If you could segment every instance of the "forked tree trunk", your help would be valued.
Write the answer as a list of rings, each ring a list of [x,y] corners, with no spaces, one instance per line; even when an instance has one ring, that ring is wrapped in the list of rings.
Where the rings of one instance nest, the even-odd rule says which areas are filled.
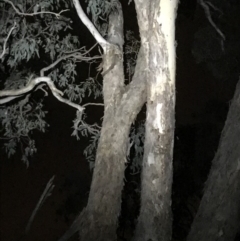
[[[205,186],[205,190],[199,209],[192,225],[191,230],[187,239],[189,241],[233,241],[239,227],[240,221],[240,80],[237,85],[236,89],[222,134],[217,152],[214,158],[208,179]]]
[[[80,241],[112,241],[117,239],[116,234],[118,219],[121,210],[121,194],[123,186],[124,175],[129,133],[130,127],[146,100],[145,74],[144,70],[145,64],[142,50],[139,51],[135,72],[131,83],[127,86],[124,85],[123,59],[118,55],[122,51],[123,39],[123,17],[121,7],[119,3],[118,10],[111,14],[109,21],[108,41],[114,45],[108,47],[107,51],[104,57],[103,66],[104,77],[103,82],[104,116],[100,138],[97,151],[91,187],[87,206],[75,221],[72,226],[59,241],[65,241],[69,239],[73,233],[79,229]]]
[[[144,152],[142,175],[141,198],[141,208],[135,235],[134,241],[161,241],[171,240],[172,232],[171,194],[172,190],[172,165],[173,149],[175,114],[174,110],[175,108],[175,23],[177,4],[178,0],[167,0],[137,1],[138,20],[142,19],[147,24],[141,32],[141,37],[145,42],[147,53],[148,72],[147,101],[147,113]],[[141,9],[146,9],[146,15]],[[141,21],[139,25],[143,26]]]
[[[145,78],[142,72],[143,66],[143,59],[140,52],[135,74],[132,81],[126,89],[124,86],[124,80],[122,59],[119,58],[113,69],[104,76],[103,87],[104,102],[105,106],[104,117],[99,143],[98,145],[92,182],[87,206],[81,216],[80,226],[80,241],[112,241],[117,239],[116,234],[118,219],[121,209],[121,194],[123,186],[124,175],[129,133],[130,127],[136,116],[141,109],[146,99]],[[116,40],[123,36],[118,36],[119,32],[119,24],[122,16],[119,16],[120,10],[110,17],[110,36],[114,38],[114,44]],[[104,69],[106,69],[113,64],[107,60],[115,58],[107,55]],[[107,54],[112,54],[110,50]],[[108,40],[111,42],[111,38]]]
[[[104,70],[106,74],[103,81],[103,93],[105,110],[100,139],[98,145],[92,182],[87,206],[81,216],[79,228],[80,236],[80,241],[111,241],[116,240],[116,232],[118,223],[118,219],[121,209],[121,196],[123,185],[126,158],[127,154],[128,140],[130,127],[146,100],[145,76],[143,72],[144,66],[144,59],[141,51],[139,52],[136,69],[132,81],[127,88],[124,86],[123,59],[112,55],[115,51],[110,49],[104,58]],[[123,18],[120,5],[119,9],[110,16],[109,27],[109,36],[108,41],[118,45],[122,51],[123,37]],[[108,71],[112,66],[114,60],[116,62],[112,70]]]

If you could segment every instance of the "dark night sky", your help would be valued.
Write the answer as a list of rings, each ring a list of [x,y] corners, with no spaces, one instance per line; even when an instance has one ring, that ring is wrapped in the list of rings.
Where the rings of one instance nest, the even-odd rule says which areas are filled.
[[[75,117],[75,110],[53,98],[50,93],[45,102],[45,109],[49,112],[47,119],[50,126],[45,134],[41,133],[36,133],[37,154],[32,158],[28,170],[21,160],[20,153],[8,160],[4,151],[0,150],[1,159],[0,163],[1,179],[0,213],[1,241],[18,241],[36,204],[40,197],[49,179],[54,175],[56,176],[54,182],[55,186],[52,196],[48,198],[36,216],[31,228],[29,235],[22,240],[36,241],[45,240],[53,241],[60,237],[69,226],[78,212],[86,203],[91,177],[87,162],[84,158],[83,151],[87,143],[85,139],[78,141],[71,136],[72,130],[72,121]],[[237,81],[228,81],[222,82],[215,78],[205,63],[197,64],[191,52],[195,31],[208,23],[201,8],[195,5],[195,0],[182,0],[180,4],[176,30],[177,48],[177,68],[176,81],[177,85],[176,126],[176,133],[178,137],[175,142],[175,148],[184,148],[185,160],[193,160],[201,150],[191,150],[190,142],[200,142],[202,149],[206,148],[207,157],[202,156],[210,163],[217,145],[219,135],[213,131],[213,144],[207,143],[212,140],[208,138],[210,129],[215,120],[212,116],[212,112],[205,111],[211,103],[223,103],[227,106],[233,95]],[[136,21],[132,19],[135,14],[134,9],[124,4],[125,25],[136,31]],[[89,118],[94,120],[102,116],[103,107],[95,107],[89,111]],[[80,40],[82,44],[90,39],[81,40],[81,36],[88,34],[84,26],[81,30]],[[201,128],[205,129],[201,133],[203,140],[197,140]],[[226,119],[227,107],[221,113]],[[236,3],[236,7],[240,11],[240,6]],[[76,29],[80,23],[76,21]],[[216,94],[221,87],[222,91]],[[221,119],[220,124],[225,124]],[[175,158],[179,156],[175,152]],[[218,111],[222,110],[220,106]]]

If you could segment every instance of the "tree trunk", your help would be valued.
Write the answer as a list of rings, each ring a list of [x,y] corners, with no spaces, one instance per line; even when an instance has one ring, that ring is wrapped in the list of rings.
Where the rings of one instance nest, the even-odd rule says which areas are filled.
[[[87,206],[83,218],[83,225],[81,225],[80,233],[82,240],[97,241],[109,241],[116,240],[116,232],[118,217],[121,207],[121,193],[123,185],[126,155],[129,130],[131,124],[125,122],[123,118],[119,120],[113,118],[104,121],[101,133],[101,137],[99,143],[97,153],[93,178]]]
[[[123,185],[125,167],[130,127],[146,100],[145,74],[143,73],[144,65],[144,60],[142,51],[139,52],[137,63],[132,82],[126,88],[124,85],[123,62],[122,58],[113,58],[111,49],[110,48],[105,57],[104,64],[104,70],[106,74],[103,81],[103,93],[105,110],[100,139],[98,145],[92,182],[87,206],[81,215],[79,227],[80,233],[80,240],[85,241],[112,241],[117,239],[116,233],[118,222],[118,218],[121,208],[121,196]],[[121,11],[115,11],[110,18],[109,33],[108,41],[115,44],[121,48],[123,43],[122,22],[122,15]],[[112,68],[113,61],[117,61]],[[110,71],[107,70],[112,67]]]
[[[106,74],[104,77],[103,86],[104,104],[105,108],[101,134],[97,150],[95,165],[91,187],[87,206],[81,215],[80,222],[80,240],[85,241],[112,241],[117,239],[116,234],[118,219],[121,208],[121,194],[123,186],[124,175],[127,151],[129,132],[131,124],[135,119],[137,114],[141,109],[146,99],[145,80],[144,75],[141,70],[143,67],[143,59],[140,52],[135,73],[132,81],[126,89],[124,85],[123,62],[122,58],[118,58],[112,70],[108,70],[116,59],[111,57],[112,53],[110,49],[106,54],[104,70]],[[123,35],[119,29],[122,29],[122,16],[121,11],[116,11],[110,18],[110,26],[109,41],[115,44],[119,40],[118,46],[122,46],[123,42]]]
[[[148,25],[144,30],[148,29],[147,52],[148,73],[147,112],[144,152],[142,175],[141,200],[141,208],[134,239],[136,241],[162,241],[171,240],[172,232],[171,194],[172,188],[172,168],[173,146],[174,135],[175,83],[175,19],[176,15],[177,1],[158,0],[148,3],[139,1],[137,8],[139,20],[142,13],[143,5],[149,5],[148,18]],[[140,37],[147,40],[147,36]],[[147,34],[143,30],[142,35]]]
[[[81,213],[70,228],[59,241],[66,241],[79,229],[80,241],[112,241],[117,239],[116,234],[118,219],[121,210],[121,196],[123,185],[126,158],[127,152],[129,132],[131,126],[146,100],[146,87],[145,82],[146,78],[144,70],[145,66],[144,52],[140,48],[134,75],[131,83],[126,86],[124,84],[123,59],[119,54],[121,54],[123,43],[123,19],[121,6],[118,3],[118,10],[113,12],[110,16],[109,23],[108,41],[114,45],[108,46],[107,51],[103,59],[103,87],[104,109],[104,117],[102,125],[101,134],[97,150],[95,165],[89,197],[87,206]]]
[[[213,161],[209,176],[205,186],[205,190],[199,209],[192,225],[187,241],[233,241],[239,227],[240,219],[240,143],[239,139],[240,135],[240,80],[237,85],[236,89],[222,134],[217,152]]]

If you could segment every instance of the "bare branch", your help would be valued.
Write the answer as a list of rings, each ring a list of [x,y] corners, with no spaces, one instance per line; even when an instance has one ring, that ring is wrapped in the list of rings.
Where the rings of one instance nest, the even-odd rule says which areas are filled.
[[[37,86],[36,90],[40,89],[41,90],[43,91],[45,96],[48,96],[48,92],[44,89],[43,90],[43,85],[39,84],[41,85]]]
[[[1,55],[0,54],[0,59],[2,59],[6,51],[6,45],[9,38],[12,32],[15,28],[16,26],[16,22],[14,22],[14,25],[13,25],[8,33],[8,34],[5,40],[4,41],[3,47],[3,51]]]
[[[49,77],[39,77],[29,81],[29,83],[24,87],[20,89],[16,90],[6,90],[0,91],[0,97],[4,97],[7,96],[6,98],[0,99],[0,104],[4,104],[29,92],[34,89],[34,87],[38,84],[43,82],[46,83],[52,92],[53,95],[60,101],[75,108],[79,111],[82,112],[84,109],[85,108],[68,100],[63,98],[63,96],[62,98],[63,92],[57,89],[54,84]]]
[[[82,47],[78,49],[71,51],[67,51],[63,53],[67,54],[76,53],[76,52],[85,50],[86,52],[81,55],[85,55],[89,53],[98,43],[95,43],[90,49],[86,51],[85,48],[85,46]]]
[[[65,55],[59,58],[54,62],[48,66],[41,69],[40,72],[40,76],[43,77],[45,72],[51,69],[57,65],[57,64],[63,60],[64,60],[73,56],[77,54],[75,53],[70,53],[72,54]]]
[[[87,103],[82,106],[85,107],[91,105],[100,106],[104,106],[104,104],[102,103]]]
[[[56,66],[57,64],[63,60],[73,57],[73,58],[78,59],[84,61],[90,61],[96,59],[101,59],[102,57],[102,56],[86,57],[79,53],[73,52],[73,53],[62,56],[59,58],[54,62],[48,66],[42,69],[41,68],[40,75],[40,76],[44,76],[44,73],[49,70]],[[86,54],[85,52],[84,55]]]
[[[0,99],[0,105],[7,103],[17,98],[22,97],[20,96],[13,96],[11,97],[7,97],[3,99]]]
[[[74,4],[76,10],[79,17],[83,23],[88,29],[96,40],[101,46],[103,49],[105,53],[106,51],[106,47],[110,45],[110,43],[104,39],[93,24],[89,19],[85,13],[84,12],[79,2],[79,0],[73,0],[73,4]]]
[[[25,94],[29,92],[38,84],[42,82],[43,82],[47,83],[52,91],[56,91],[58,94],[63,95],[63,94],[60,90],[56,89],[54,85],[51,81],[49,77],[40,77],[30,80],[28,84],[24,87],[20,89],[14,90],[4,90],[0,91],[0,97],[11,96],[17,96]]]
[[[83,55],[86,55],[91,52],[91,50],[99,43],[97,43],[93,45],[90,49],[86,51]]]
[[[70,10],[68,9],[62,10],[58,13],[51,12],[49,11],[45,11],[30,13],[23,13],[19,11],[13,3],[12,1],[8,0],[2,0],[5,2],[10,4],[18,15],[27,16],[33,16],[41,14],[50,14],[55,15],[58,19],[62,13],[68,11]]]

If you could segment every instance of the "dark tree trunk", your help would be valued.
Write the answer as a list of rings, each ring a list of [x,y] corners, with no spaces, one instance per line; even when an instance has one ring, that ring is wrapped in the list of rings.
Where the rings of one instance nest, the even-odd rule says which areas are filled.
[[[236,89],[222,134],[217,152],[213,161],[209,176],[205,186],[205,190],[199,209],[192,225],[187,241],[233,241],[239,227],[240,221],[240,140],[239,142],[240,134],[240,80],[237,85]]]

